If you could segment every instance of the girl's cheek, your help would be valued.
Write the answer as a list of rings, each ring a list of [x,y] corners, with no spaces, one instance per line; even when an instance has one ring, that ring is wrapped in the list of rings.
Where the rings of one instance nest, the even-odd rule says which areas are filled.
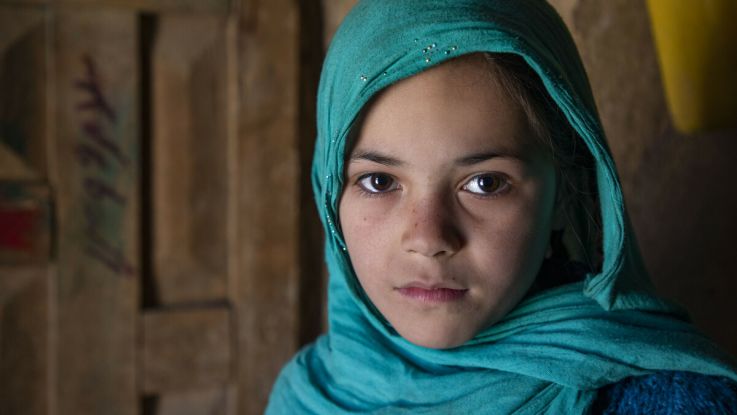
[[[382,229],[382,223],[384,219],[379,206],[374,200],[361,200],[364,198],[359,195],[345,195],[340,205],[340,217],[341,227],[347,242],[353,245],[360,244],[362,239],[369,238]]]
[[[386,221],[394,210],[397,200],[396,196],[392,194],[378,196],[374,195],[368,195],[358,190],[352,190],[351,194],[346,195],[341,206],[341,210],[345,212],[346,216],[343,216],[347,219],[350,218],[351,222],[359,224],[380,223]]]
[[[507,193],[495,197],[485,198],[481,198],[466,194],[461,194],[459,197],[460,212],[467,217],[473,222],[482,225],[492,225],[506,222],[511,217],[515,217],[519,215],[521,210],[526,210],[525,205],[530,203],[516,188]]]

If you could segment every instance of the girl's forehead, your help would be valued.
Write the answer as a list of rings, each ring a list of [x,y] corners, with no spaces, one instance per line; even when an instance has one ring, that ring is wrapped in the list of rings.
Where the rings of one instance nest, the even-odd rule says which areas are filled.
[[[380,92],[364,110],[356,131],[355,144],[351,146],[352,151],[367,151],[427,153],[456,157],[474,152],[489,151],[512,154],[526,152],[534,141],[523,110],[508,95],[494,77],[483,57],[474,55],[450,61],[401,81]]]
[[[374,101],[380,100],[384,95],[399,95],[408,91],[426,95],[441,94],[448,96],[464,92],[467,88],[481,92],[495,93],[500,86],[491,69],[489,61],[480,53],[474,53],[450,60],[409,77],[401,80],[382,91],[375,97]]]

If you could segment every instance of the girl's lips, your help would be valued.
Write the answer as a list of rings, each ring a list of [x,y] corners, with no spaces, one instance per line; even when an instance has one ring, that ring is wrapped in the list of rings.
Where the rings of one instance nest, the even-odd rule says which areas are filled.
[[[425,302],[438,303],[455,301],[464,297],[468,290],[469,289],[455,289],[439,287],[435,288],[425,288],[414,286],[404,286],[396,289],[401,294],[409,298],[419,300]]]

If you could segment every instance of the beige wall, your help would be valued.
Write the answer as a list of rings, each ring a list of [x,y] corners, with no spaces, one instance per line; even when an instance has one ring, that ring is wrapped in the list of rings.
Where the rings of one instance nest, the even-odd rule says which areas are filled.
[[[588,72],[596,100],[621,177],[628,207],[645,260],[653,279],[661,294],[686,306],[697,325],[733,355],[737,355],[737,327],[729,317],[737,314],[737,272],[735,268],[735,236],[737,232],[737,196],[733,179],[737,174],[737,129],[725,130],[686,136],[676,132],[667,110],[645,2],[637,0],[552,0],[573,33]]]

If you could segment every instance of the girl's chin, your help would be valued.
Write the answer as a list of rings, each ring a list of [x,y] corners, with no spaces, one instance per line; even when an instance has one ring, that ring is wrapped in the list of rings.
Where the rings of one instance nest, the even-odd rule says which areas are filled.
[[[417,346],[434,349],[448,349],[457,347],[462,345],[472,338],[474,334],[468,335],[462,335],[458,333],[450,333],[438,332],[437,327],[434,328],[427,331],[417,332],[417,328],[410,333],[404,333],[400,330],[399,333],[404,339]]]

